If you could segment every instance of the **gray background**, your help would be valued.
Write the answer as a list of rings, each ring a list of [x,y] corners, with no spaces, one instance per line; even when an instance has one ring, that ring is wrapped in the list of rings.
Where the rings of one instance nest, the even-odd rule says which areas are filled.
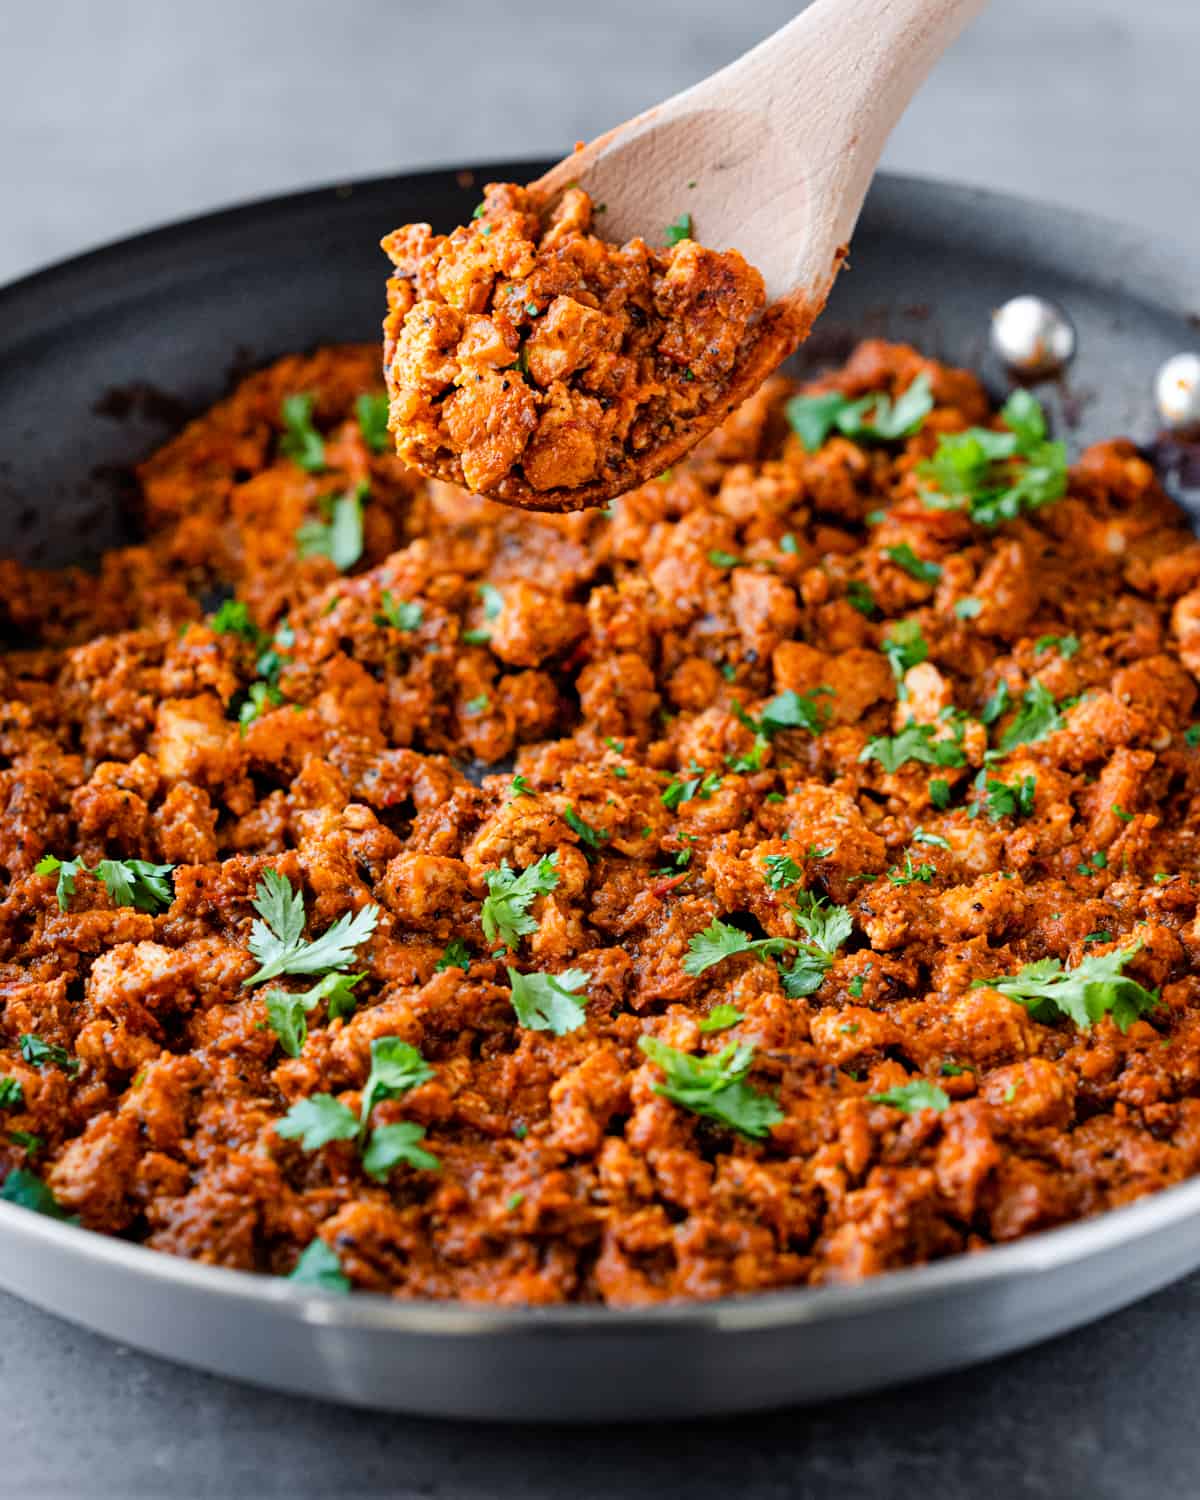
[[[1200,1493],[1200,1438],[1193,1405],[1200,1362],[1200,1278],[1069,1338],[962,1376],[811,1412],[618,1434],[467,1428],[349,1412],[253,1391],[150,1361],[0,1296],[0,1497],[201,1497],[418,1496],[481,1500],[785,1497],[1056,1497],[1134,1500]],[[0,0],[0,280],[149,224],[260,194],[420,165],[558,151],[699,78],[788,18],[797,7],[782,0],[599,0],[595,6],[454,0],[419,6],[376,0],[44,0]],[[899,169],[976,182],[1109,213],[1186,241],[1200,238],[1196,119],[1200,4],[1191,0],[997,0],[951,53],[897,132],[886,161]]]
[[[556,154],[712,71],[803,8],[784,0],[395,0],[0,0],[0,282],[34,266],[154,223],[256,195],[407,167],[530,154]],[[1200,234],[1200,177],[1196,142],[1200,4],[1195,0],[997,0],[943,62],[897,131],[884,161],[905,170],[985,184],[1102,211],[1182,236]]]

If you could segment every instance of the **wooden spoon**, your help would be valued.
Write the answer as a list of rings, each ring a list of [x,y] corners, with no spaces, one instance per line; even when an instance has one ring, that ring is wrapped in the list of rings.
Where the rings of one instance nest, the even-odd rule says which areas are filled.
[[[602,502],[663,472],[748,397],[807,334],[829,295],[887,137],[931,67],[987,0],[816,0],[797,18],[716,74],[577,149],[529,187],[549,206],[568,186],[576,183],[605,205],[604,237],[618,243],[637,235],[654,239],[685,210],[692,217],[698,242],[715,250],[737,248],[764,276],[768,302],[756,340],[740,362],[723,397],[662,446],[635,456],[619,472],[577,488],[538,491],[510,475],[496,497],[531,509],[571,510]]]

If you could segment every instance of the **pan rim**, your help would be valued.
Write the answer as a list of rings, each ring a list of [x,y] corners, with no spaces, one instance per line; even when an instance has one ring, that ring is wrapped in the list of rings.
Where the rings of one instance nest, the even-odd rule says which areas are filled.
[[[535,1331],[573,1338],[599,1331],[657,1333],[680,1328],[737,1332],[817,1325],[1046,1272],[1142,1242],[1200,1214],[1199,1176],[1085,1220],[1032,1234],[1018,1241],[881,1274],[860,1282],[773,1290],[717,1299],[634,1307],[570,1304],[539,1307],[403,1300],[368,1291],[337,1297],[265,1274],[208,1265],[60,1222],[0,1200],[0,1231],[19,1240],[31,1255],[43,1247],[129,1276],[234,1302],[264,1305],[280,1319],[338,1329],[482,1339]],[[1066,274],[1111,284],[1113,294],[1151,302],[1196,320],[1200,291],[1197,259],[1180,241],[1109,217],[995,190],[912,174],[880,172],[870,193],[877,221],[903,223],[908,236],[967,249],[977,236],[980,211],[992,225],[1003,225],[1017,207],[1031,261],[1063,264],[1055,249],[1071,242],[1076,251]],[[468,171],[476,182],[538,175],[546,160],[519,158],[476,166],[446,165],[325,184],[262,198],[254,198],[150,227],[57,260],[0,285],[0,317],[31,295],[115,270],[119,283],[129,280],[131,256],[159,253],[178,240],[195,249],[196,238],[312,208],[326,200],[457,181]],[[1128,283],[1112,274],[1113,262],[1127,268]],[[1119,254],[1120,246],[1136,247],[1136,256]]]

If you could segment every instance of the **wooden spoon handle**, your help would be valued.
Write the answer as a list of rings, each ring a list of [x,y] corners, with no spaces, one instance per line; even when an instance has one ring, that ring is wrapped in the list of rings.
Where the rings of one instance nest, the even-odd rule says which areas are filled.
[[[684,209],[692,214],[698,239],[714,249],[737,248],[764,273],[770,301],[807,305],[806,320],[820,308],[836,273],[838,250],[848,241],[888,134],[935,60],[987,0],[816,0],[796,19],[719,72],[578,149],[531,187],[551,199],[576,180],[609,209],[602,231],[616,241],[639,234],[659,244],[666,226]]]
[[[828,288],[836,273],[839,248],[848,242],[887,138],[937,59],[988,0],[817,0],[797,18],[724,70],[731,96],[757,99],[772,125],[770,174],[784,201],[762,206],[791,245],[793,263],[777,277],[803,296]],[[746,238],[757,237],[751,223]]]

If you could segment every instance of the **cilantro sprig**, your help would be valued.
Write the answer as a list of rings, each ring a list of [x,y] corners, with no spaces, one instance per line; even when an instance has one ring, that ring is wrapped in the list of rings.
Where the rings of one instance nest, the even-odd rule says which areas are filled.
[[[730,1042],[716,1054],[696,1056],[681,1051],[656,1038],[643,1035],[638,1044],[641,1051],[663,1071],[663,1082],[652,1085],[654,1092],[700,1116],[729,1127],[750,1138],[761,1139],[767,1136],[772,1126],[783,1120],[785,1114],[775,1099],[744,1081],[754,1061],[754,1049],[747,1043]]]
[[[384,1181],[392,1167],[403,1161],[420,1170],[438,1170],[441,1162],[418,1144],[425,1134],[424,1127],[409,1121],[375,1127],[370,1126],[375,1105],[402,1095],[434,1077],[435,1073],[416,1048],[393,1035],[372,1040],[370,1072],[363,1090],[357,1115],[331,1094],[321,1093],[296,1101],[274,1127],[282,1139],[297,1139],[309,1153],[337,1140],[354,1141],[361,1154],[364,1171],[377,1180]]]
[[[585,1025],[586,1015],[580,993],[585,987],[590,976],[586,970],[569,968],[557,974],[530,973],[525,975],[508,966],[507,972],[511,988],[511,1002],[520,1025],[527,1029],[552,1032],[556,1036],[563,1036]]]
[[[93,868],[80,859],[64,860],[48,854],[35,866],[35,873],[41,875],[57,874],[56,896],[59,909],[65,912],[75,891],[75,883],[79,874],[89,874],[100,880],[116,905],[130,907],[151,914],[167,909],[175,899],[171,876],[176,866],[172,864],[156,864],[136,859],[120,860],[101,859]]]
[[[1135,1020],[1157,1007],[1160,992],[1148,989],[1122,971],[1143,948],[1140,941],[1108,953],[1085,956],[1073,969],[1065,969],[1059,958],[1045,958],[1023,966],[1015,975],[975,980],[971,988],[990,987],[1023,1005],[1034,1020],[1048,1024],[1065,1017],[1081,1029],[1087,1030],[1105,1015],[1110,1015],[1123,1034]]]
[[[875,760],[887,773],[894,773],[905,763],[910,762],[947,767],[960,767],[966,764],[966,756],[962,746],[961,731],[948,737],[937,737],[934,726],[910,720],[896,736],[877,736],[869,740],[858,757],[860,762]]]
[[[322,471],[325,466],[325,447],[323,438],[311,420],[316,397],[311,393],[299,393],[285,397],[282,402],[281,415],[284,431],[279,441],[279,452],[290,459],[307,472],[314,473]]]
[[[252,925],[248,948],[261,967],[242,984],[252,986],[284,974],[317,974],[346,967],[359,946],[372,936],[380,914],[380,908],[372,902],[354,914],[346,913],[335,921],[320,937],[309,941],[304,939],[305,913],[303,894],[293,889],[287,878],[268,867],[257,885],[253,906],[258,914]]]
[[[500,942],[513,951],[519,946],[520,938],[537,930],[537,923],[529,911],[536,897],[552,892],[558,886],[557,852],[539,859],[522,872],[514,872],[505,859],[498,869],[484,873],[489,893],[482,904],[479,918],[488,944]]]
[[[916,1114],[926,1109],[931,1109],[939,1113],[949,1107],[950,1098],[941,1088],[925,1079],[918,1079],[904,1085],[897,1086],[883,1092],[866,1096],[870,1102],[883,1104],[910,1114]]]
[[[808,453],[816,453],[834,429],[858,441],[894,441],[910,436],[919,430],[934,404],[929,377],[922,371],[894,402],[886,393],[871,393],[855,400],[835,391],[809,396],[794,396],[785,407],[787,420]]]
[[[296,536],[299,554],[303,558],[322,556],[329,558],[340,572],[345,572],[360,560],[364,549],[363,506],[370,493],[369,484],[361,482],[350,491],[339,495],[323,496],[317,501],[322,513],[322,519],[307,522],[298,529]]]
[[[302,1052],[308,1033],[307,1016],[324,1001],[328,1019],[351,1015],[356,1005],[354,987],[365,977],[365,973],[350,974],[330,973],[304,992],[289,992],[274,988],[266,992],[265,1000],[269,1025],[277,1037],[282,1049],[288,1056],[297,1057]]]
[[[751,938],[739,928],[715,918],[706,929],[692,936],[683,964],[684,972],[696,978],[725,959],[740,954],[752,954],[765,960],[791,955],[791,965],[779,970],[785,994],[792,998],[800,998],[813,993],[819,988],[832,961],[832,954],[849,933],[848,914],[840,907],[825,909],[820,901],[805,894],[807,902],[793,914],[808,936],[808,941],[785,937]]]
[[[1021,388],[1011,395],[1000,413],[1007,430],[972,427],[961,433],[941,433],[934,456],[918,465],[918,475],[931,482],[920,490],[925,504],[932,508],[966,510],[974,524],[992,527],[1060,499],[1066,492],[1067,465],[1065,444],[1048,440],[1045,414],[1035,396]]]

